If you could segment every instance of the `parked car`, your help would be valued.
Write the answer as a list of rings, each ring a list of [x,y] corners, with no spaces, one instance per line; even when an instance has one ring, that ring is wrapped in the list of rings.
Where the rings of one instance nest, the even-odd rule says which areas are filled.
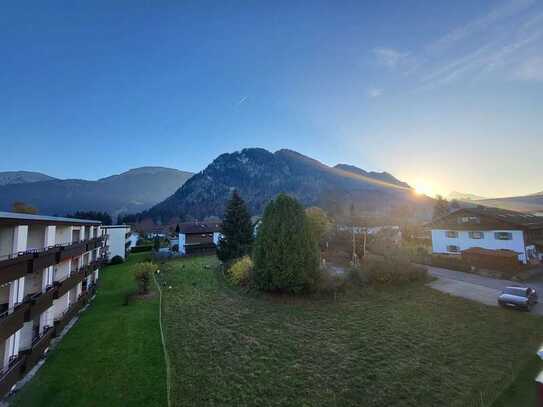
[[[506,287],[498,297],[498,304],[501,306],[510,306],[523,309],[529,311],[538,301],[538,296],[536,291],[534,288],[526,287],[522,287],[513,286],[509,287]]]

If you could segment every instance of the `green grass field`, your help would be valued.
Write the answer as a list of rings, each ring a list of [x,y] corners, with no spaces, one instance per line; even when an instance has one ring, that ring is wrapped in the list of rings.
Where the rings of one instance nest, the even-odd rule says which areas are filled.
[[[481,390],[486,406],[502,391],[538,347],[542,338],[543,320],[533,316],[485,306],[442,294],[423,286],[376,290],[367,289],[348,294],[335,302],[331,299],[278,297],[245,293],[229,286],[215,271],[216,258],[195,258],[171,263],[171,270],[162,272],[164,325],[171,363],[172,383],[172,405],[177,406],[211,405],[225,406],[480,406]]]
[[[130,256],[129,261],[122,265],[106,267],[102,272],[97,296],[89,309],[82,313],[80,319],[48,357],[46,362],[35,377],[16,395],[13,405],[33,407],[40,406],[108,406],[166,406],[166,376],[158,320],[159,304],[158,297],[144,300],[133,300],[127,305],[123,305],[126,295],[135,291],[135,283],[129,266],[145,258],[146,254],[135,254]]]

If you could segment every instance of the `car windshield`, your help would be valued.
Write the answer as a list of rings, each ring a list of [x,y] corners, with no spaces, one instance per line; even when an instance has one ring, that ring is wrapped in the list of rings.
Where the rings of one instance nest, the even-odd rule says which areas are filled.
[[[509,287],[504,290],[504,294],[514,295],[516,296],[527,297],[527,293],[525,289],[521,288]]]

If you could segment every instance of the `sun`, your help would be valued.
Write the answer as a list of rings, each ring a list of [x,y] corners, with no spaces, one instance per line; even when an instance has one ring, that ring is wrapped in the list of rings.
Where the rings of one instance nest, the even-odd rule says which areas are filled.
[[[414,183],[414,189],[416,194],[419,195],[425,195],[431,197],[435,196],[436,192],[434,187],[428,182],[424,181],[418,181]]]

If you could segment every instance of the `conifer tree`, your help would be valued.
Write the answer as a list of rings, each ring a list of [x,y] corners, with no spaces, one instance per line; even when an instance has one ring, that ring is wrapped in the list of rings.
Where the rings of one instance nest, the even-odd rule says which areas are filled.
[[[219,242],[217,253],[220,260],[224,262],[228,262],[246,255],[250,254],[253,241],[253,230],[250,215],[245,203],[237,191],[234,191],[231,198],[228,203],[225,213],[222,226],[222,236]]]
[[[270,202],[266,208],[256,241],[254,256],[254,269],[253,278],[257,287],[266,291],[279,291],[295,293],[313,287],[319,276],[319,251],[317,242],[311,230],[303,208],[296,200],[281,193],[276,199]]]

